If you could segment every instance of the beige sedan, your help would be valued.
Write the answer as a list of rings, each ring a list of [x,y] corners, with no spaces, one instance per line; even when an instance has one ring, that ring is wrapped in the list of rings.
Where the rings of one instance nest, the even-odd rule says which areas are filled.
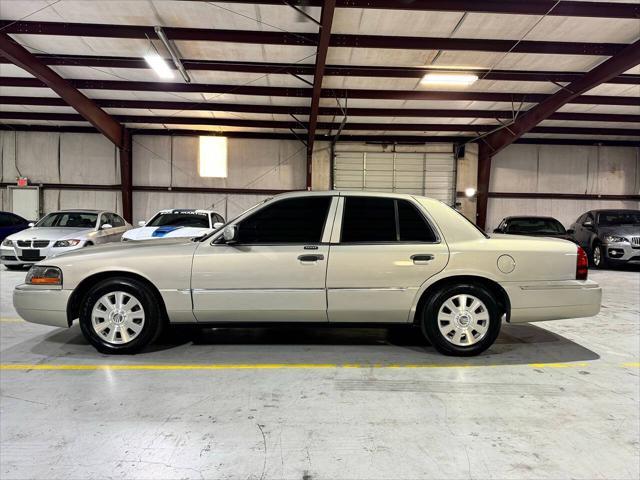
[[[155,339],[165,324],[236,325],[286,323],[372,325],[416,324],[439,352],[452,355],[477,355],[493,345],[503,322],[526,322],[597,315],[600,308],[601,288],[587,277],[587,260],[584,251],[569,241],[504,235],[488,236],[453,209],[436,200],[412,195],[325,191],[281,194],[252,208],[216,232],[200,238],[139,242],[99,246],[42,261],[31,269],[25,282],[14,290],[14,306],[26,321],[67,328],[77,318],[85,337],[100,351],[110,353],[136,353]]]

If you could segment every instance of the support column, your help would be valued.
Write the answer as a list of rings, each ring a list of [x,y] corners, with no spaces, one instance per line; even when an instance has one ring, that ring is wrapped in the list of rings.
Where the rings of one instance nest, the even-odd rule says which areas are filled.
[[[123,216],[125,220],[131,223],[133,218],[132,213],[132,137],[129,130],[124,127],[122,136],[123,140],[123,144],[119,148],[122,202]]]
[[[485,229],[487,217],[488,199],[492,158],[492,152],[490,147],[481,140],[479,144],[477,184],[477,206],[476,223],[479,227]]]

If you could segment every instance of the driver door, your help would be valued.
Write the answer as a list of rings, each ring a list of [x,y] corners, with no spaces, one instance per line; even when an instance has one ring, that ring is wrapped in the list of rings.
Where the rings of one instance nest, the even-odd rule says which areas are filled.
[[[337,198],[327,194],[288,198],[268,202],[258,210],[236,223],[239,233],[237,243],[229,244],[216,240],[200,245],[194,255],[192,271],[192,292],[194,315],[199,322],[327,322],[326,273],[329,251],[329,242]]]

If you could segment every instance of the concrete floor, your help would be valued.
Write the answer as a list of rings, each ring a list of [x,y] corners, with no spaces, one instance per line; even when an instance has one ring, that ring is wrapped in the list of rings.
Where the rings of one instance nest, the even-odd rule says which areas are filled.
[[[603,310],[598,317],[505,327],[496,345],[480,358],[462,359],[442,357],[412,332],[360,329],[308,329],[208,330],[202,333],[177,331],[147,353],[126,357],[101,356],[84,341],[77,326],[67,331],[29,324],[16,319],[9,294],[25,273],[0,271],[1,292],[0,321],[0,478],[87,479],[101,478],[232,479],[277,479],[572,478],[640,478],[640,273],[629,271],[597,271],[590,275],[604,287]],[[281,368],[281,363],[296,364],[294,368]]]

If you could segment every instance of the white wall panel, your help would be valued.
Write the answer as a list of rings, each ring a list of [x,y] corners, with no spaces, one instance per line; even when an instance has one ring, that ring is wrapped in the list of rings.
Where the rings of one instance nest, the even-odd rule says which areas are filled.
[[[117,149],[107,138],[100,134],[84,134],[62,133],[60,137],[60,173],[61,183],[77,184],[82,183],[112,185],[120,183],[119,163]]]
[[[490,191],[496,192],[623,195],[640,195],[640,149],[631,147],[564,146],[545,145],[511,145],[493,158]],[[487,228],[492,229],[507,215],[548,215],[556,217],[567,227],[580,215],[588,210],[600,208],[640,208],[640,202],[634,201],[546,199],[490,198],[488,206]]]

